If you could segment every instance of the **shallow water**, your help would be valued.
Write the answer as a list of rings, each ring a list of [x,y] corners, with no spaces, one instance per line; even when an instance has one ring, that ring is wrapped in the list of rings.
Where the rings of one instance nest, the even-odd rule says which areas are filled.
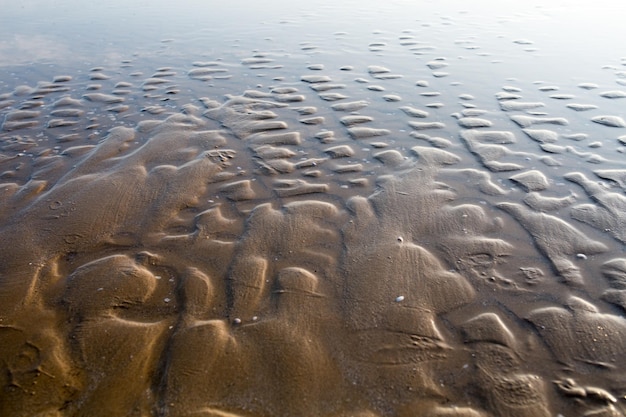
[[[30,2],[2,6],[0,21],[0,309],[0,414],[15,416],[258,416],[273,415],[349,416],[473,416],[624,415],[626,331],[626,163],[626,58],[620,55],[619,42],[626,35],[617,6],[566,2],[543,4],[480,1],[469,3],[270,2],[112,2],[86,6],[80,2]]]

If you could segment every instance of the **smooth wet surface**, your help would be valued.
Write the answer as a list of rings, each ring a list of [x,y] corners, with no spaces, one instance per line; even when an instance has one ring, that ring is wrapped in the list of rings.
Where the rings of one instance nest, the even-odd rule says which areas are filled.
[[[621,416],[626,414],[626,195],[626,60],[618,47],[625,34],[613,6],[568,4],[546,6],[475,3],[436,5],[319,2],[254,4],[209,2],[101,4],[31,2],[5,8],[0,23],[0,373],[0,414],[10,416],[520,416]]]

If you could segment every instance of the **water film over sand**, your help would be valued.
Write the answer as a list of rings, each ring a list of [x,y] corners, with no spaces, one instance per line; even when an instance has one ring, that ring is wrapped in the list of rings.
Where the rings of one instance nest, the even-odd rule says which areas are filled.
[[[408,416],[471,417],[626,416],[626,59],[618,54],[618,37],[597,35],[607,48],[577,67],[574,50],[592,51],[585,40],[566,42],[569,26],[560,9],[529,8],[486,15],[466,5],[441,12],[399,4],[389,7],[328,4],[261,10],[262,18],[238,10],[186,22],[209,6],[175,10],[169,26],[142,27],[134,41],[123,28],[111,36],[109,46],[88,57],[89,42],[68,37],[67,44],[18,32],[0,51],[0,217],[0,415],[22,417],[126,416],[209,417],[306,416],[349,417]],[[564,24],[549,37],[543,28]]]

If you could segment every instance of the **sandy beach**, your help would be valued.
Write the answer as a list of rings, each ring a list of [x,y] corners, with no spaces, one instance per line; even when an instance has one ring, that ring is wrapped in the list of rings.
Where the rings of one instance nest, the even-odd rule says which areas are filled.
[[[165,2],[79,6],[71,0],[52,6],[35,0],[7,8],[0,43],[0,415],[10,417],[236,417],[286,416],[363,417],[471,417],[626,416],[626,57],[620,54],[617,12],[580,4],[495,6],[486,1],[469,4],[288,3],[272,2],[265,6],[188,1],[174,7]],[[577,29],[594,21],[590,39]]]

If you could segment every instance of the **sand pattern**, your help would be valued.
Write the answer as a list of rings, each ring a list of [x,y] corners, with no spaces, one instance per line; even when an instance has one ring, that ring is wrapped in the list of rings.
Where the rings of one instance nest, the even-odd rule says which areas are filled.
[[[10,416],[400,416],[527,417],[559,415],[626,416],[626,318],[626,210],[625,121],[619,105],[626,93],[615,84],[563,81],[561,85],[513,78],[491,90],[464,81],[465,63],[451,52],[466,54],[470,62],[493,65],[475,37],[458,36],[450,46],[407,29],[399,32],[374,31],[367,40],[339,31],[330,38],[302,38],[293,55],[257,47],[230,55],[188,56],[178,65],[149,68],[138,57],[78,74],[55,74],[33,85],[1,85],[0,98],[0,346],[0,414]],[[521,37],[506,40],[516,53],[535,54],[539,43]],[[338,58],[333,43],[359,54]]]

